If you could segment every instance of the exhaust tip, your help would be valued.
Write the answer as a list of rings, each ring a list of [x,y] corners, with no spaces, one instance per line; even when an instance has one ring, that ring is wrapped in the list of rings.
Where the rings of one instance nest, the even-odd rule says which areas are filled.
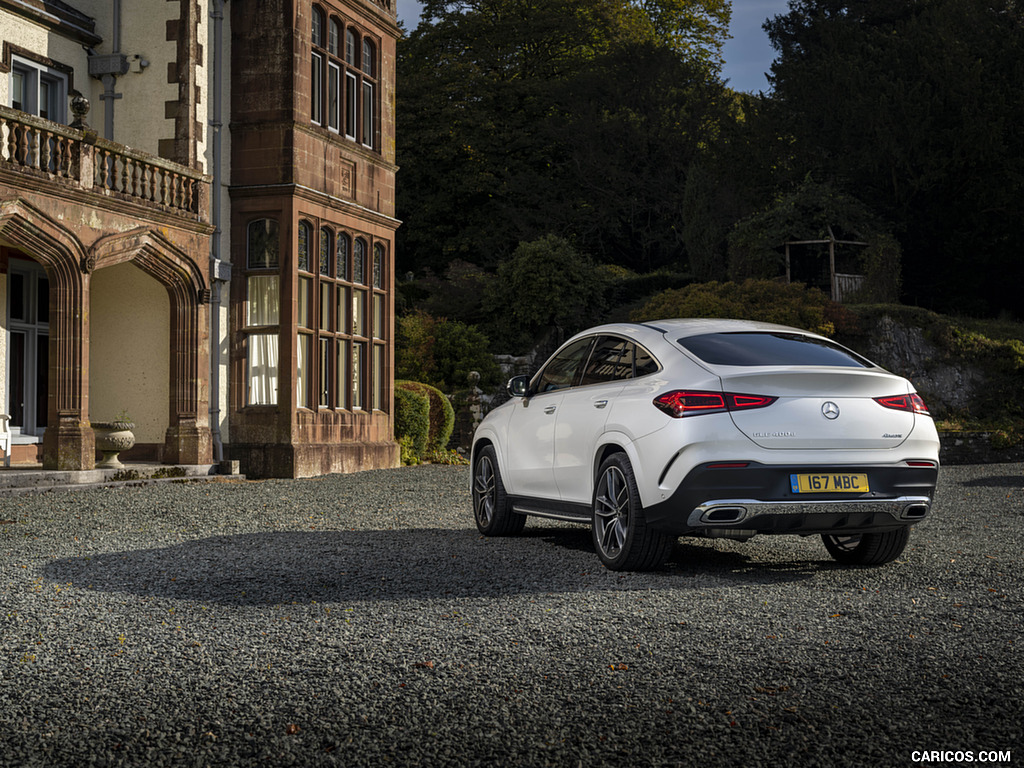
[[[904,519],[918,520],[923,518],[928,514],[929,508],[927,504],[911,504],[904,508],[902,515]]]
[[[702,515],[702,522],[710,524],[730,524],[739,522],[747,516],[747,512],[746,508],[739,506],[723,506],[713,508],[709,510]]]

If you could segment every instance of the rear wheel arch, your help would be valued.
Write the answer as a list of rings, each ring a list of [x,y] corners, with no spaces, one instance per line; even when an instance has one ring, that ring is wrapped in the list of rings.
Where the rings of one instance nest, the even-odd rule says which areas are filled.
[[[595,450],[591,478],[591,493],[595,486],[602,466],[609,457],[617,453],[624,453],[631,465],[638,491],[645,506],[655,503],[655,499],[645,498],[645,491],[648,486],[646,469],[633,442],[624,435],[617,433],[611,433],[603,436],[601,445]]]
[[[597,448],[595,453],[592,470],[592,483],[596,482],[601,466],[607,458],[615,453],[625,452],[622,446],[616,443],[607,442]]]

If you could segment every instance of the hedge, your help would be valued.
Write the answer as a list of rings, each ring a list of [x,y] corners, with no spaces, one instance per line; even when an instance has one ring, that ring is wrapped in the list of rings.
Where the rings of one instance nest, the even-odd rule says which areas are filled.
[[[426,450],[430,429],[430,402],[426,396],[418,392],[396,386],[394,394],[395,398],[395,409],[394,430],[396,440],[400,441],[404,438],[408,438],[411,442],[411,449],[417,459]]]
[[[400,390],[414,393],[429,400],[429,426],[425,449],[429,451],[446,451],[454,426],[455,417],[454,411],[447,397],[438,389],[430,385],[418,382],[408,381],[395,381],[396,393]]]

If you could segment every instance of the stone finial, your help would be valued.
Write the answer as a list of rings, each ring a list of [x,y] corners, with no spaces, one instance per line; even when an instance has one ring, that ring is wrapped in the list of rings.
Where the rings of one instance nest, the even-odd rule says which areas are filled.
[[[70,105],[71,112],[74,116],[74,120],[70,123],[70,127],[77,129],[84,130],[89,128],[88,124],[85,119],[91,107],[89,100],[82,94],[77,91],[72,91]]]

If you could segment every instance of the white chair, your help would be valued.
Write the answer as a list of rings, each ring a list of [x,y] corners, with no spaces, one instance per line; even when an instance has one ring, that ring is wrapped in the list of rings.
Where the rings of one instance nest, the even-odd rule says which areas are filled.
[[[10,415],[6,414],[0,414],[0,447],[4,452],[4,463],[5,467],[10,467],[11,441],[11,434],[9,425]]]

